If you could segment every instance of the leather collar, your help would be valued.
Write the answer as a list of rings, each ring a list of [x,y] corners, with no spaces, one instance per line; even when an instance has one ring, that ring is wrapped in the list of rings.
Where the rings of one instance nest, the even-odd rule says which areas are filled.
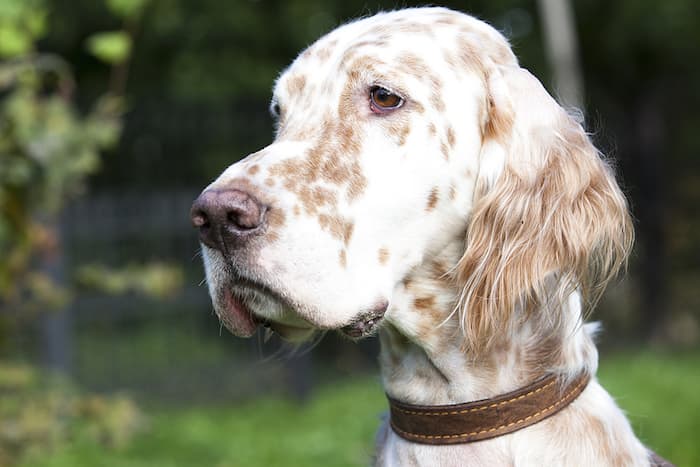
[[[549,375],[525,387],[493,398],[453,405],[428,406],[407,404],[388,397],[390,408],[390,421],[393,431],[403,438],[416,443],[437,445],[460,444],[493,438],[516,431],[536,423],[560,411],[573,401],[585,388],[590,379],[588,373],[583,373],[566,384],[554,375]]]

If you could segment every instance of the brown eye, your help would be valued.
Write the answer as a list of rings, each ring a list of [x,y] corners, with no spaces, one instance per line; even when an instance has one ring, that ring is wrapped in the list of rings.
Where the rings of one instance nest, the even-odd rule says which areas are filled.
[[[376,113],[380,113],[394,110],[400,107],[404,102],[403,98],[384,88],[379,86],[375,86],[370,89],[370,109]]]

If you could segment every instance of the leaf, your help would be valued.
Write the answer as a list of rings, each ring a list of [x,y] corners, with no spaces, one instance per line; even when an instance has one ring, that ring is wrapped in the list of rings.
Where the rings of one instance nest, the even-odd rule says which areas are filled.
[[[22,55],[31,51],[34,42],[46,33],[46,10],[43,2],[34,0],[0,0],[0,57],[10,58]]]
[[[89,52],[101,61],[111,65],[117,65],[123,63],[130,55],[132,43],[131,38],[123,31],[111,31],[107,32],[102,32],[94,34],[87,38],[86,45]]]
[[[146,5],[148,0],[107,0],[107,6],[112,13],[122,18],[129,19],[133,18],[139,15],[140,13]]]
[[[32,37],[14,24],[8,23],[0,23],[0,57],[9,58],[19,56],[27,53],[31,50],[32,44]]]
[[[41,9],[29,10],[25,18],[25,27],[29,34],[35,39],[42,37],[46,33],[47,25],[47,12]]]

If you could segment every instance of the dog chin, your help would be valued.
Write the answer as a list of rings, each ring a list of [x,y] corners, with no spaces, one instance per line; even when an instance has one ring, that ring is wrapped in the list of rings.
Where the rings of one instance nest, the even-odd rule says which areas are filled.
[[[357,340],[374,335],[382,322],[384,314],[388,306],[388,300],[379,300],[373,306],[366,308],[351,319],[345,322],[325,323],[304,318],[301,310],[288,301],[283,294],[255,281],[239,277],[235,282],[217,284],[214,305],[216,313],[221,323],[234,335],[240,337],[251,337],[262,326],[276,333],[285,340],[296,343],[300,343],[310,339],[317,331],[336,330],[353,340]]]

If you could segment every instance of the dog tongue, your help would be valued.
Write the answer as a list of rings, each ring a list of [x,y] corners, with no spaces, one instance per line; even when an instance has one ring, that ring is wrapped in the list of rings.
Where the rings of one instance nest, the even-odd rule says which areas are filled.
[[[250,337],[256,332],[258,325],[251,312],[243,303],[240,299],[236,298],[230,291],[226,291],[224,298],[224,309],[219,313],[219,318],[229,331],[236,336],[241,337]]]

